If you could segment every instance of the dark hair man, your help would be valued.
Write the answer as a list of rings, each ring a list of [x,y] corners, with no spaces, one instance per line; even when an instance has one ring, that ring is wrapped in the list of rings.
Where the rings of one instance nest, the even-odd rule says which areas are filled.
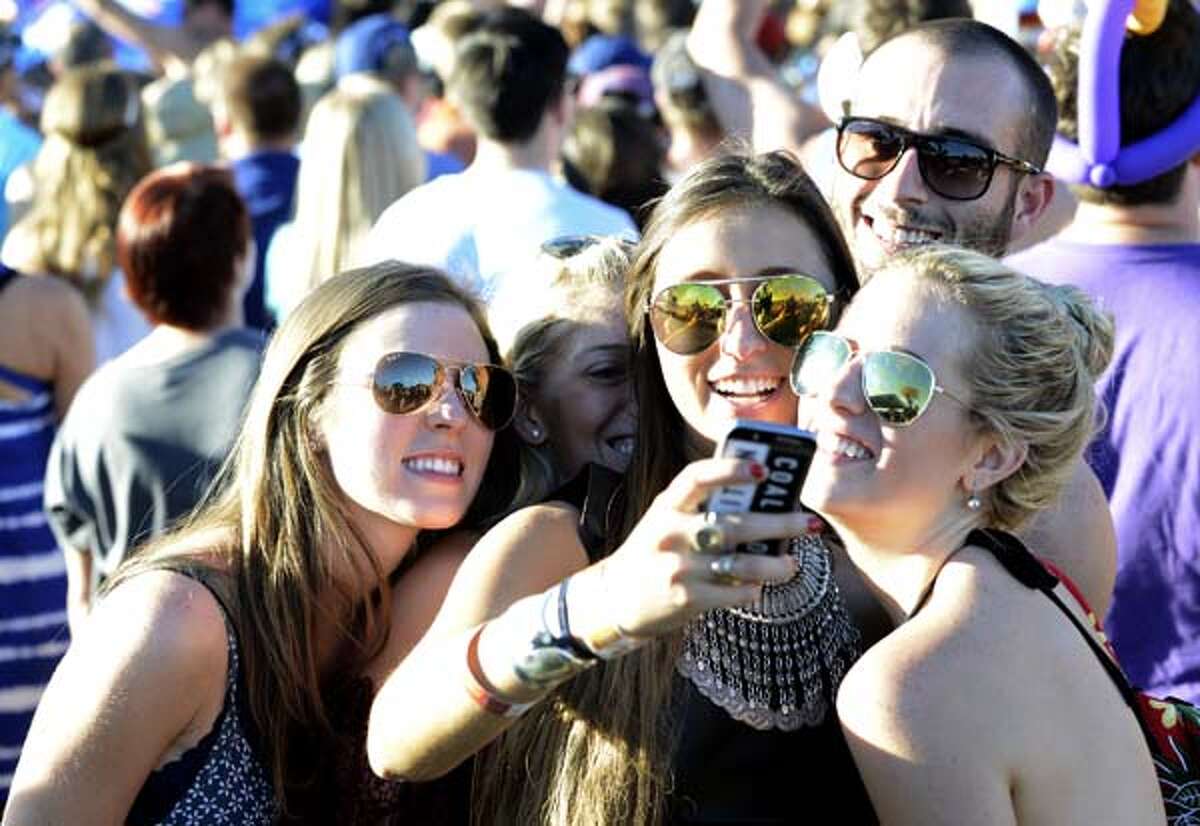
[[[249,210],[256,247],[254,278],[244,298],[245,325],[259,329],[270,329],[274,322],[265,306],[263,273],[266,251],[277,228],[291,218],[299,163],[293,147],[297,139],[302,109],[300,89],[290,69],[280,61],[263,56],[244,56],[235,60],[224,73],[220,92],[213,104],[213,118],[222,155],[229,161],[236,185]]]
[[[550,176],[572,116],[571,95],[567,93],[567,46],[560,33],[524,11],[506,8],[486,15],[480,26],[460,43],[446,93],[477,133],[478,144],[474,162],[461,174],[445,175],[406,194],[382,215],[371,235],[372,256],[378,259],[394,258],[443,267],[466,286],[488,297],[498,279],[519,273],[544,241],[567,234],[637,235],[629,214],[574,190]]]
[[[1158,695],[1174,695],[1200,703],[1200,476],[1200,396],[1193,383],[1193,360],[1200,346],[1200,130],[1193,131],[1189,157],[1163,161],[1156,173],[1143,180],[1116,181],[1102,188],[1085,182],[1072,187],[1080,202],[1072,223],[1056,238],[1011,259],[1015,267],[1050,281],[1075,285],[1094,295],[1116,319],[1114,368],[1099,383],[1109,415],[1089,458],[1109,497],[1117,533],[1118,563],[1113,604],[1104,626],[1133,682]],[[1200,12],[1186,0],[1171,0],[1161,27],[1148,35],[1126,35],[1119,57],[1120,144],[1123,149],[1159,134],[1188,110],[1200,107]],[[1079,135],[1080,30],[1077,26],[1058,38],[1049,66],[1061,111],[1059,132],[1073,142]],[[1118,55],[1098,54],[1096,59],[1116,62]]]

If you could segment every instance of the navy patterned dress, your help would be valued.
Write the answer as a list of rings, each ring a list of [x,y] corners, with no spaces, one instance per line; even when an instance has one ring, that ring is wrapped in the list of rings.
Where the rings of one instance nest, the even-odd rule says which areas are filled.
[[[152,772],[134,802],[126,822],[127,826],[268,826],[275,823],[279,813],[279,807],[268,772],[256,746],[256,737],[246,708],[237,637],[222,599],[199,570],[172,569],[196,580],[206,587],[221,607],[227,634],[227,677],[223,707],[211,730],[200,742],[175,760]]]
[[[56,428],[52,385],[0,364],[0,381],[27,394],[23,401],[0,400],[0,810],[7,799],[10,783],[30,721],[43,690],[68,644],[66,605],[66,576],[63,558],[50,531],[42,508],[43,482],[47,458]],[[17,276],[9,270],[0,268],[0,292]]]

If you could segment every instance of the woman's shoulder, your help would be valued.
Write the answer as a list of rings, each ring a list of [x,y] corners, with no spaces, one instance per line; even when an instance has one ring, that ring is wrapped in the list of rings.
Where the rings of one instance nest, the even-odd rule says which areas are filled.
[[[98,602],[85,627],[87,634],[112,632],[127,640],[127,645],[150,655],[161,656],[164,663],[183,663],[224,659],[228,643],[227,620],[223,606],[210,587],[199,578],[173,569],[163,568],[143,572],[120,583]]]
[[[887,716],[942,721],[964,710],[963,698],[974,697],[991,704],[1019,706],[1026,701],[1029,657],[1042,651],[1044,641],[1037,637],[1046,620],[1040,609],[1052,606],[1044,596],[1016,581],[986,550],[968,547],[942,568],[929,600],[919,612],[865,652],[846,675],[839,693],[839,711],[878,714],[882,708]]]

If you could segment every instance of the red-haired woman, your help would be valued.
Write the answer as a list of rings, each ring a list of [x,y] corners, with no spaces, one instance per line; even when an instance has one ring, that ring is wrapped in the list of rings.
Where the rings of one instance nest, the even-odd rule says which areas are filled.
[[[45,502],[52,528],[67,557],[70,623],[76,632],[96,590],[138,541],[157,534],[196,504],[231,445],[261,359],[262,337],[243,327],[241,297],[248,283],[252,259],[247,211],[227,171],[214,167],[180,164],[149,174],[129,193],[118,220],[117,256],[132,301],[154,327],[148,336],[96,372],[83,386],[55,441],[47,472]]]

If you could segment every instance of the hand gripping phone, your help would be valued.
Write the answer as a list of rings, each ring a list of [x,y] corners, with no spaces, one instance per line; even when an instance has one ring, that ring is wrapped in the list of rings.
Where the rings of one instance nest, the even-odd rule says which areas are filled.
[[[711,495],[706,505],[706,511],[717,514],[742,512],[775,513],[796,510],[799,505],[799,495],[815,450],[815,439],[810,432],[793,427],[750,420],[736,420],[717,445],[716,456],[756,461],[766,469],[766,476],[760,482],[726,486]],[[738,545],[735,551],[767,555],[779,555],[787,543],[785,538],[755,541]]]

